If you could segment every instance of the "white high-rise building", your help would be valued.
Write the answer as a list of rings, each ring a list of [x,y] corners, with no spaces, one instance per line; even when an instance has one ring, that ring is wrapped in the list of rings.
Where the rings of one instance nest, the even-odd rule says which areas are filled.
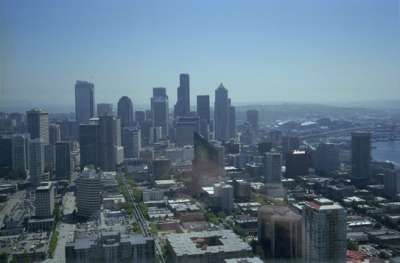
[[[52,217],[54,209],[54,190],[53,186],[51,182],[43,182],[36,188],[35,197],[35,216],[39,218],[48,218]]]
[[[77,207],[78,211],[77,213],[79,217],[89,218],[98,214],[100,210],[101,200],[101,182],[100,175],[93,169],[84,168],[81,174],[76,181],[77,193]]]
[[[304,231],[303,240],[304,238],[304,254],[305,262],[345,262],[346,258],[347,243],[346,238],[346,212],[344,208],[338,204],[326,198],[317,198],[310,202],[307,202],[303,209]]]
[[[29,146],[29,165],[30,177],[30,181],[33,186],[37,186],[42,180],[42,177],[44,173],[44,145],[41,139],[34,139],[30,141]]]

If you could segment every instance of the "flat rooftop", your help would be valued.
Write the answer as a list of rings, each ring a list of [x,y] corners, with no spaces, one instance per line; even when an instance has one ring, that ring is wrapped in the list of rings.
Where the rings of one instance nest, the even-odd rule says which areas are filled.
[[[245,251],[250,252],[251,248],[248,244],[241,240],[233,231],[229,230],[219,230],[217,231],[210,231],[196,232],[176,234],[170,234],[166,236],[168,242],[177,256],[192,255],[215,254],[223,252],[234,252]]]

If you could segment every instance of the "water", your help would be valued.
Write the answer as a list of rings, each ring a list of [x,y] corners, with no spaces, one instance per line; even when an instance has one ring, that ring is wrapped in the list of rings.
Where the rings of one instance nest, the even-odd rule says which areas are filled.
[[[372,150],[372,156],[374,160],[383,161],[389,161],[393,162],[398,166],[400,166],[400,141],[388,141],[386,142],[379,142],[373,143],[374,148]]]

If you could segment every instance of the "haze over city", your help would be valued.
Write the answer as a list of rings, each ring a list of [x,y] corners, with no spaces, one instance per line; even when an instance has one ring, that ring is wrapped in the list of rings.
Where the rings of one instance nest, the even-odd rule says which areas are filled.
[[[395,0],[379,1],[364,0],[336,1],[253,1],[249,3],[241,1],[120,1],[113,3],[106,1],[13,1],[8,0],[0,2],[0,50],[1,104],[9,106],[30,104],[68,106],[73,109],[73,86],[76,79],[89,80],[96,85],[96,102],[115,101],[124,94],[129,95],[137,105],[148,105],[152,87],[161,86],[166,87],[171,99],[176,100],[177,75],[183,71],[191,74],[192,96],[211,93],[222,81],[229,90],[236,103],[298,102],[329,103],[399,99],[400,65],[399,2]]]
[[[0,4],[0,263],[267,263],[400,263],[400,51],[399,0],[377,0],[153,1],[2,0]]]

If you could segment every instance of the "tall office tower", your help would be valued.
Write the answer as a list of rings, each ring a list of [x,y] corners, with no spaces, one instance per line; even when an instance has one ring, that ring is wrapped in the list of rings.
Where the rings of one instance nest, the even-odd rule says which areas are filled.
[[[228,90],[224,87],[222,82],[219,87],[216,89],[215,94],[214,116],[215,128],[215,139],[222,141],[227,141],[230,137],[229,112],[230,114],[230,101],[228,97]]]
[[[149,129],[149,133],[148,142],[149,144],[153,144],[159,142],[161,140],[162,136],[162,127],[155,127],[151,126]]]
[[[120,150],[121,142],[121,135],[120,120],[114,117],[110,116],[102,116],[99,120],[99,137],[98,141],[99,143],[98,147],[99,155],[99,161],[98,165],[105,171],[111,171],[115,170],[118,163],[118,151]]]
[[[205,186],[209,186],[217,182],[220,177],[224,175],[224,147],[220,145],[214,145],[196,132],[194,135],[194,158],[192,164],[193,169],[192,184],[192,193],[196,195],[196,194],[200,193],[201,187]]]
[[[97,115],[98,117],[107,116],[114,116],[113,109],[113,104],[109,103],[98,103],[97,106]]]
[[[267,205],[260,207],[258,215],[258,239],[262,245],[266,254],[270,257],[276,259],[283,259],[283,258],[295,260],[301,258],[302,254],[302,216],[285,206],[279,206]]]
[[[27,116],[28,133],[29,133],[31,137],[29,138],[34,139],[41,138],[44,144],[48,144],[49,142],[49,124],[48,113],[39,109],[33,109],[31,110],[26,112]]]
[[[137,123],[141,128],[143,124],[146,120],[146,115],[145,111],[135,111],[135,119]]]
[[[387,197],[396,200],[400,199],[400,171],[396,170],[395,170],[387,172],[384,176],[384,192]]]
[[[197,116],[179,116],[177,120],[175,125],[176,131],[176,144],[180,146],[189,145],[193,145],[193,137],[195,132],[199,134],[200,128],[199,117]]]
[[[166,93],[166,88],[159,87],[157,88],[153,88],[153,96],[151,99],[151,109],[153,125],[155,127],[161,127],[162,129],[162,137],[167,139],[168,135],[168,126],[169,114],[168,97]]]
[[[47,144],[45,145],[44,146],[44,159],[45,163],[44,164],[44,168],[45,172],[49,172],[51,175],[54,171],[55,167],[55,145]]]
[[[38,138],[30,141],[29,146],[29,164],[30,178],[30,182],[32,186],[38,186],[42,179],[44,171],[44,145],[40,138]]]
[[[36,188],[35,195],[35,216],[38,218],[51,218],[53,215],[55,199],[54,189],[52,183],[47,181],[45,182],[40,183],[40,185]]]
[[[177,117],[182,116],[186,116],[190,111],[190,81],[189,74],[180,74],[180,84],[177,90],[177,102],[175,106],[174,116]]]
[[[79,130],[80,157],[80,165],[81,169],[86,166],[92,165],[97,168],[99,165],[99,126],[97,122],[93,121],[90,123],[80,125]]]
[[[12,167],[14,171],[18,171],[26,173],[28,169],[29,165],[28,160],[29,154],[28,149],[29,139],[29,135],[27,134],[17,134],[12,136]],[[4,153],[3,150],[2,153]]]
[[[272,184],[281,183],[281,177],[282,171],[281,173],[282,168],[281,159],[281,154],[277,152],[266,152],[264,155],[263,160],[265,172],[264,174],[265,184]]]
[[[76,81],[75,88],[75,107],[76,121],[80,124],[87,123],[90,118],[94,117],[95,113],[94,84],[86,81]]]
[[[371,134],[366,132],[355,132],[351,134],[351,151],[352,173],[352,178],[355,183],[365,184],[368,180],[370,175],[371,153]]]
[[[79,136],[79,123],[75,121],[67,120],[63,120],[60,124],[60,125],[61,140],[78,140]]]
[[[141,130],[136,128],[130,127],[124,127],[122,133],[122,145],[124,148],[124,157],[127,158],[139,158],[139,154],[141,149]]]
[[[236,135],[236,111],[234,106],[230,106],[229,117],[229,138],[234,138]]]
[[[339,155],[339,151],[335,144],[329,143],[320,143],[317,148],[315,154],[315,158],[313,159],[315,168],[318,173],[323,173],[321,174],[327,175],[330,173],[339,169],[340,164]]]
[[[0,137],[0,167],[2,168],[6,168],[11,169],[13,164],[12,163],[12,137],[11,137],[7,135],[4,135]]]
[[[246,118],[247,122],[251,125],[253,129],[258,130],[259,124],[258,125],[259,119],[259,115],[257,110],[247,110],[246,113]]]
[[[295,150],[288,153],[287,152],[286,159],[286,177],[289,178],[296,178],[300,176],[303,176],[308,175],[309,171],[309,168],[313,167],[312,166],[312,162],[310,154],[306,151]]]
[[[60,125],[58,124],[50,124],[49,127],[49,144],[54,145],[59,141],[61,140],[61,132]]]
[[[209,138],[210,124],[210,100],[208,95],[201,95],[197,96],[197,115],[199,116],[200,120],[200,133],[203,137],[207,139]]]
[[[304,231],[303,242],[304,247],[303,255],[306,262],[345,262],[346,258],[347,243],[346,238],[346,210],[338,204],[328,199],[320,198],[307,203],[303,208]]]
[[[57,142],[55,146],[56,158],[56,166],[55,171],[56,179],[60,180],[61,179],[68,179],[70,178],[71,170],[71,154],[70,143],[68,142],[62,141],[64,142]]]
[[[124,96],[119,99],[117,108],[118,116],[118,117],[121,121],[121,126],[122,128],[127,127],[132,127],[134,124],[134,117],[133,104],[130,98],[126,96]]]
[[[89,218],[93,216],[97,216],[100,210],[101,202],[101,192],[102,188],[100,175],[96,173],[95,169],[90,169],[86,167],[84,169],[76,181],[76,185],[77,189],[76,191],[77,213],[78,216],[84,218]]]

